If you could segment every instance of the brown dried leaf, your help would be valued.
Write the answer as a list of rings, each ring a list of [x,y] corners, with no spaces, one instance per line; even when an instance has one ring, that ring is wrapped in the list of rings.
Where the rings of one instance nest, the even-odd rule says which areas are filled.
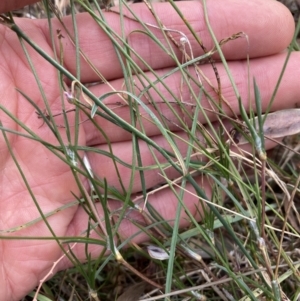
[[[136,301],[143,295],[145,290],[146,284],[145,282],[140,282],[142,283],[139,283],[132,285],[126,289],[124,293],[118,297],[117,301]]]
[[[286,109],[288,110],[283,110],[268,114],[263,126],[264,137],[274,139],[294,135],[300,132],[300,109]],[[247,143],[247,141],[240,132],[236,137],[239,145]],[[255,119],[256,129],[258,129],[258,121],[256,116]],[[264,118],[264,115],[261,117]]]

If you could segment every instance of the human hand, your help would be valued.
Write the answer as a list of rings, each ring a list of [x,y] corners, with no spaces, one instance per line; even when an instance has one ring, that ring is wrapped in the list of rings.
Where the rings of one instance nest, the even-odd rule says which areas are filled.
[[[287,54],[281,52],[288,46],[292,37],[294,24],[289,12],[277,2],[261,0],[251,1],[220,1],[209,2],[209,12],[214,31],[219,40],[241,31],[245,32],[249,38],[249,53],[251,58],[251,71],[261,90],[263,111],[265,110]],[[0,252],[0,300],[18,300],[37,285],[63,253],[55,240],[5,240],[4,236],[44,237],[51,236],[46,224],[42,221],[24,229],[11,233],[2,233]],[[50,212],[74,200],[74,195],[80,194],[71,169],[41,144],[18,135],[7,133],[11,148],[25,175],[35,197],[44,213]],[[30,97],[41,109],[45,106],[36,83],[17,38],[8,28],[1,26],[0,30],[1,46],[1,61],[0,78],[1,108],[5,108],[47,142],[57,145],[57,138],[52,134],[47,126],[41,126],[41,121],[36,116],[35,110],[16,89],[17,88]],[[0,141],[1,156],[0,160],[1,172],[0,227],[2,231],[26,224],[40,215],[23,181],[2,135]],[[123,83],[121,67],[116,63],[117,59],[109,39],[86,14],[78,15],[80,47],[93,63],[118,91],[122,88]],[[73,206],[47,218],[52,229],[58,237],[80,236],[88,223],[88,216],[81,206]],[[245,59],[248,52],[248,46],[243,38],[227,43],[223,49],[243,100],[247,100],[247,71]],[[275,100],[272,110],[278,110],[295,106],[299,102],[298,89],[299,70],[297,63],[300,58],[299,53],[294,53],[290,60]],[[60,111],[60,94],[57,72],[53,67],[28,47],[33,62],[52,110]],[[161,75],[174,65],[174,61],[142,36],[133,36],[130,44]],[[132,143],[131,134],[124,131],[102,118],[96,117],[98,124],[104,129],[112,144],[114,155],[124,161],[130,163],[132,159]],[[49,55],[53,55],[47,21],[18,20],[18,26]],[[179,2],[179,6],[208,49],[213,47],[204,24],[202,9],[199,2]],[[195,57],[202,53],[200,48],[177,15],[168,3],[155,4],[163,22],[167,27],[185,32],[191,41]],[[110,186],[120,188],[112,161],[105,157],[90,153],[89,159],[94,173],[101,178],[105,178]],[[150,196],[148,201],[167,220],[174,218],[177,200],[169,190],[163,190]],[[80,124],[78,144],[108,149],[105,139],[99,133],[89,121]],[[235,113],[239,113],[238,105],[229,81],[221,64],[216,63],[222,82],[222,91]],[[75,53],[72,45],[64,38],[64,64],[69,71],[75,74]],[[182,96],[190,101],[187,89],[180,92],[180,76],[176,74],[166,79],[167,85],[178,97]],[[144,125],[148,136],[160,145],[166,145],[165,139],[151,122],[145,121]],[[100,80],[82,60],[81,82],[88,83]],[[1,110],[0,117],[3,127],[25,133],[18,125]],[[118,230],[122,237],[127,237],[135,233],[138,229],[125,219]],[[143,21],[155,24],[152,15],[144,5],[134,5],[137,14],[143,17]],[[147,189],[157,185],[161,180],[157,175],[157,171],[145,172]],[[155,163],[145,144],[141,143],[141,149],[143,164],[150,165]],[[120,31],[119,18],[116,14],[107,12],[105,16],[115,30]],[[187,195],[185,201],[190,211],[196,215],[197,198]],[[85,260],[85,246],[79,244],[72,250],[80,260]],[[210,65],[201,65],[201,70],[215,84],[215,76]],[[101,95],[109,90],[108,86],[99,84],[90,88],[95,95]],[[130,123],[129,109],[124,106],[114,112]],[[130,169],[120,169],[124,187],[129,186]],[[139,27],[135,21],[126,20],[126,34]],[[71,264],[66,260],[61,260],[54,271],[63,270]],[[166,106],[161,106],[162,113],[172,121],[173,117]],[[141,189],[141,185],[137,178],[133,186],[133,193],[138,193]],[[99,246],[93,246],[89,250],[94,257],[102,250]],[[169,125],[171,130],[178,131],[175,118]],[[106,104],[111,106],[120,100],[111,97]],[[109,205],[112,209],[120,207],[116,201],[110,201]],[[167,174],[171,178],[178,176],[177,172],[172,170]],[[135,238],[135,242],[141,242],[146,236],[140,235]],[[203,181],[204,190],[209,194],[209,184]],[[65,128],[61,128],[60,133],[66,142]],[[71,20],[66,18],[66,23],[71,29]],[[102,209],[98,203],[98,211],[101,217]],[[71,137],[76,129],[71,126]],[[186,220],[182,217],[182,225],[187,224]],[[186,147],[183,143],[180,147],[184,151]],[[5,9],[5,1],[0,8]],[[178,57],[182,56],[177,48]],[[164,88],[161,93],[167,94]],[[250,106],[245,102],[245,108]],[[211,115],[212,120],[216,117]]]

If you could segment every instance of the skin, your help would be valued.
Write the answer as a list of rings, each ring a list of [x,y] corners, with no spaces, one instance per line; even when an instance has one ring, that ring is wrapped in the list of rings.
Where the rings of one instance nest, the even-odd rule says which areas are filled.
[[[244,0],[208,1],[208,10],[214,32],[219,40],[241,31],[246,32],[249,40],[249,52],[251,60],[251,76],[255,77],[261,91],[263,110],[267,105],[286,57],[285,50],[292,38],[294,27],[293,19],[288,10],[276,1],[256,0],[250,1]],[[49,271],[55,261],[59,259],[62,253],[56,242],[43,240],[5,240],[2,235],[0,242],[0,300],[18,300],[32,290]],[[0,104],[7,109],[45,140],[56,145],[55,138],[36,116],[34,108],[14,89],[17,87],[34,100],[39,107],[44,108],[40,94],[15,34],[5,27],[0,26]],[[72,193],[79,196],[79,191],[69,168],[38,143],[15,135],[8,135],[11,146],[43,211],[48,212],[74,200]],[[39,216],[38,212],[10,155],[2,134],[0,140],[0,229],[9,229],[25,223]],[[121,68],[116,63],[115,55],[110,42],[105,35],[87,15],[77,16],[81,47],[95,65],[116,89],[121,89],[123,83]],[[273,111],[294,107],[299,103],[300,54],[293,52],[272,108]],[[245,59],[247,52],[247,42],[242,38],[226,44],[223,49],[246,108],[250,107],[247,98],[247,71]],[[49,218],[49,223],[57,236],[77,236],[86,229],[87,215],[81,207],[74,206]],[[60,111],[60,98],[56,70],[28,47],[27,47],[53,111]],[[173,61],[147,40],[139,35],[131,35],[131,45],[161,74],[173,66]],[[102,118],[97,118],[97,122],[103,128],[111,141],[115,155],[127,162],[131,162],[131,136]],[[202,38],[208,50],[213,46],[205,27],[200,3],[179,2],[178,5],[187,19]],[[42,48],[51,55],[50,38],[46,21],[19,20],[18,25]],[[184,31],[190,40],[196,57],[201,54],[201,50],[171,7],[165,3],[159,3],[154,6],[166,27]],[[174,218],[177,202],[172,193],[166,189],[150,196],[149,201],[164,218],[170,219]],[[94,173],[107,180],[110,185],[118,187],[112,162],[104,157],[88,155]],[[79,131],[79,144],[107,149],[105,141],[90,123],[86,122],[81,125]],[[233,91],[221,65],[216,63],[222,80],[223,93],[235,112],[239,111]],[[42,222],[21,231],[4,235],[15,236],[51,236],[47,228]],[[65,66],[74,74],[75,56],[73,47],[66,37],[63,41],[65,53]],[[155,126],[145,120],[146,133],[161,145],[167,144]],[[0,1],[0,12],[19,7],[34,1]],[[127,219],[121,223],[119,234],[125,238],[138,231]],[[92,82],[98,79],[83,60],[81,78],[84,83]],[[156,24],[145,5],[134,5],[134,11],[146,21]],[[169,87],[179,96],[180,92],[180,75],[176,74],[166,80]],[[4,127],[22,131],[7,115],[0,111],[0,119]],[[149,189],[161,181],[155,172],[150,172],[147,176],[146,184]],[[197,199],[186,193],[185,202],[190,211],[196,213]],[[105,17],[114,29],[120,31],[117,15],[108,12]],[[145,164],[155,163],[146,148],[142,143],[142,158]],[[210,65],[202,65],[201,69],[215,85],[214,75]],[[128,107],[122,107],[114,111],[126,120],[130,121]],[[91,88],[95,95],[100,95],[109,90],[106,85],[98,85]],[[84,261],[85,255],[84,246],[79,245],[73,250],[77,257]],[[126,34],[139,27],[135,22],[126,20]],[[62,259],[53,272],[70,267],[70,262]],[[120,169],[126,187],[130,175],[128,170]],[[89,250],[94,257],[102,251],[100,247],[93,246]],[[136,179],[133,190],[136,194],[140,191],[140,183]],[[167,108],[162,106],[162,113],[173,118]],[[209,183],[203,181],[203,187],[209,196]],[[142,234],[134,238],[137,243],[146,239]],[[190,99],[185,86],[182,92],[183,98]],[[107,100],[107,104],[113,104],[118,100],[113,97]],[[110,200],[109,207],[116,208],[120,205]],[[178,176],[174,171],[169,171],[169,177]],[[178,131],[173,122],[169,125],[172,130]],[[61,135],[66,141],[65,130],[61,128]],[[186,225],[186,220],[182,215],[182,226]],[[71,20],[67,18],[66,22],[71,29]],[[99,204],[98,211],[101,217],[102,210]],[[186,148],[182,144],[182,152]]]

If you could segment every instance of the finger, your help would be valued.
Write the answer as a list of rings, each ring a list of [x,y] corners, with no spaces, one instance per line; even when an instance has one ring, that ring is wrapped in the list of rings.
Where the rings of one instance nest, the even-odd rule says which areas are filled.
[[[244,106],[248,110],[250,106],[255,110],[254,93],[252,83],[252,79],[255,78],[261,93],[262,105],[263,112],[268,106],[280,75],[287,55],[283,53],[273,56],[251,60],[250,65],[250,76],[248,76],[247,65],[247,61],[230,62],[229,67],[241,97]],[[292,53],[273,103],[271,110],[274,111],[295,107],[300,103],[298,78],[300,78],[299,59],[300,61],[300,53]],[[181,77],[179,72],[173,75],[164,79],[165,86],[157,83],[157,88],[172,105],[173,108],[180,117],[187,125],[191,125],[192,121],[175,102],[182,102],[186,110],[193,116],[195,101],[191,98],[191,94],[187,85],[181,86]],[[232,111],[239,116],[239,108],[238,101],[231,84],[222,64],[216,64],[221,79],[222,93],[231,109],[224,102],[222,106],[225,112],[228,116],[232,116]],[[157,104],[159,112],[162,116],[161,121],[172,131],[179,131],[178,125],[184,126],[167,105],[162,102],[162,98],[150,88],[149,92],[154,100]],[[127,132],[116,125],[101,117],[95,117],[96,121],[109,138],[111,142],[124,141],[131,139],[131,133]],[[121,118],[130,124],[131,120],[129,107],[116,95],[104,100],[108,107]],[[88,145],[93,145],[106,143],[105,139],[93,125],[89,121],[82,124],[86,134]],[[153,122],[150,116],[140,108],[140,119],[147,136],[154,136],[160,134],[160,130]],[[203,73],[216,88],[217,85],[215,74],[210,65],[200,66]],[[211,112],[213,104],[202,96],[201,104],[206,111],[208,118],[213,121],[217,119],[217,115]],[[99,85],[90,88],[95,95],[103,95],[110,90],[106,85]],[[218,101],[217,95],[204,79],[203,81],[205,88],[215,101]],[[116,80],[111,83],[116,90],[123,90],[123,80]],[[199,94],[200,88],[191,82],[196,95]],[[159,119],[158,113],[150,104],[148,107]],[[200,124],[206,122],[204,116],[200,114],[199,119]],[[135,84],[142,90],[144,86],[139,84],[137,78]],[[175,98],[167,91],[166,87],[173,91]],[[162,70],[159,75],[165,74],[170,70]],[[248,98],[248,94],[249,88],[251,95],[250,101]],[[151,74],[146,74],[150,79],[154,79]],[[150,102],[146,99],[142,98],[145,103]],[[140,91],[138,88],[136,95],[139,95]],[[249,85],[249,77],[251,80]],[[193,75],[192,69],[190,72]]]
[[[176,212],[178,205],[178,199],[174,193],[169,189],[167,188],[150,195],[148,201],[167,223],[172,224],[175,218]],[[149,240],[149,236],[145,233],[141,231],[137,224],[141,224],[145,227],[145,219],[138,212],[134,211],[124,217],[117,232],[122,241],[134,235],[130,241],[131,242],[140,243]],[[187,209],[194,218],[199,221],[203,218],[203,204],[190,184],[186,184],[186,191],[183,195],[183,201]],[[75,217],[66,234],[66,236],[71,237],[81,235],[88,229],[88,216],[85,211],[79,208]],[[195,181],[199,184],[209,200],[211,195],[211,182],[206,178],[200,177],[195,177]],[[72,250],[76,255],[79,260],[86,261],[86,253],[85,246],[78,244]],[[111,212],[117,212],[125,205],[116,201],[109,201],[108,205]],[[180,218],[180,227],[185,227],[190,224],[190,219],[183,209]],[[102,248],[94,245],[89,245],[89,253],[93,257],[99,256]],[[58,269],[64,269],[70,266],[70,262],[67,260],[59,262]],[[103,208],[98,205],[97,207],[100,217],[103,216]],[[98,239],[100,238],[94,233],[89,236]],[[179,189],[175,187],[175,189],[179,194]],[[144,204],[140,204],[142,208]],[[135,225],[132,221],[136,221]],[[139,233],[138,236],[134,234]]]
[[[38,0],[4,0],[0,2],[0,12],[2,13],[17,9],[21,8],[26,5],[32,4],[36,2],[38,2]]]
[[[162,149],[172,153],[171,160],[179,167],[176,169],[170,165],[165,157],[159,152],[143,141],[139,141],[139,155],[135,154],[131,142],[118,142],[111,145],[102,145],[95,148],[95,152],[91,151],[87,153],[94,174],[98,177],[106,180],[108,184],[121,192],[124,186],[126,191],[131,189],[132,193],[136,193],[142,191],[143,185],[148,189],[162,184],[166,182],[166,178],[173,179],[181,177],[183,172],[177,171],[185,169],[180,163],[175,151],[164,136],[155,136],[151,139]],[[211,162],[212,158],[219,156],[219,148],[211,142],[217,139],[212,130],[207,129],[204,135],[212,137],[210,146],[203,136],[203,132],[198,131],[195,135],[197,140],[193,146],[193,154],[191,158],[194,162],[198,162],[199,166],[204,166],[207,162]],[[188,157],[188,150],[191,146],[190,139],[185,132],[177,132],[172,136],[177,148],[177,152],[184,158]],[[242,150],[252,153],[252,146],[248,144],[244,144],[239,148],[234,147],[231,149],[240,154]],[[144,185],[141,181],[141,178],[137,162],[138,155],[143,165],[143,169]],[[275,146],[275,142],[266,139],[266,150]],[[228,122],[224,122],[222,126],[226,127],[228,133],[233,126]],[[216,132],[220,124],[214,124]],[[134,175],[131,171],[136,167]],[[116,161],[113,163],[112,155]],[[225,141],[229,137],[223,137]],[[207,152],[203,150],[207,148]]]
[[[261,0],[247,1],[240,1],[230,0],[225,2],[221,0],[208,1],[208,16],[215,35],[219,41],[239,32],[243,32],[247,35],[249,43],[243,38],[228,42],[223,48],[225,57],[230,60],[245,58],[248,53],[252,57],[267,56],[281,51],[287,47],[292,38],[294,30],[294,21],[288,9],[278,2]],[[95,67],[107,80],[122,77],[123,73],[121,66],[118,62],[118,58],[112,42],[104,31],[100,29],[96,22],[86,14],[79,14],[78,19],[78,28],[80,47]],[[124,21],[124,35],[128,40],[131,47],[154,69],[158,69],[173,66],[175,63],[173,59],[147,36],[133,31],[145,29],[138,23],[125,17]],[[176,4],[208,50],[212,49],[213,43],[207,28],[201,3],[197,1],[191,2],[180,2]],[[182,20],[169,3],[153,3],[154,10],[166,28],[184,32],[189,40],[195,57],[201,55],[203,51]],[[64,63],[71,72],[75,75],[76,57],[74,47],[63,31]],[[157,23],[148,8],[143,4],[137,4],[131,6],[137,16],[145,22],[156,25]],[[113,31],[122,36],[120,16],[112,12],[104,12],[105,19]],[[82,82],[92,82],[100,79],[91,69],[86,61],[81,59]],[[159,29],[149,28],[156,38],[168,48],[168,44]],[[49,36],[48,23],[45,21],[38,23],[44,32],[45,36]],[[134,61],[144,70],[148,70],[146,66],[132,53]],[[65,18],[66,27],[72,30],[72,18]],[[175,45],[173,48],[178,57],[182,57],[180,51]],[[173,32],[174,39],[178,42],[181,36]],[[117,40],[117,44],[124,49],[123,41]],[[130,12],[124,8],[123,14],[131,16]],[[54,28],[61,28],[60,24],[54,22]]]

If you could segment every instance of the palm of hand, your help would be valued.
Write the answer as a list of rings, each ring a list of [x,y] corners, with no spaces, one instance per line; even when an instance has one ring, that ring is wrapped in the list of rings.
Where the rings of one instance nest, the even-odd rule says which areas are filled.
[[[52,211],[73,200],[72,192],[78,195],[78,190],[70,168],[39,142],[14,134],[4,132],[9,142],[13,155],[16,159],[36,200],[44,214]],[[22,48],[15,35],[11,32],[4,33],[5,28],[1,28],[1,55],[2,59],[1,68],[1,105],[45,141],[55,145],[59,145],[52,132],[38,119],[34,108],[15,88],[17,88],[28,96],[40,107],[44,107],[36,81],[25,59]],[[1,240],[0,255],[1,273],[0,278],[6,280],[0,282],[0,300],[7,300],[18,299],[29,291],[27,289],[37,284],[37,279],[41,279],[57,259],[61,256],[62,252],[56,241],[48,240]],[[1,169],[0,180],[2,186],[0,208],[1,215],[0,222],[0,229],[5,237],[5,231],[25,224],[41,216],[9,151],[3,135],[1,135],[0,142],[1,155],[0,162]],[[51,106],[58,102],[59,91],[56,71],[49,64],[29,50],[38,75],[43,84],[45,94]],[[49,218],[49,223],[57,236],[64,237],[73,225],[77,222],[73,219],[77,211],[77,207],[73,206]],[[8,235],[12,236],[49,236],[50,232],[44,222],[40,222]],[[51,51],[41,31],[32,24],[25,22],[27,31],[32,34],[35,41],[51,54]],[[29,135],[7,115],[2,110],[0,119],[4,128],[11,129]],[[79,133],[79,143],[84,144],[85,140],[83,132]],[[62,138],[66,141],[65,131],[61,129]]]

